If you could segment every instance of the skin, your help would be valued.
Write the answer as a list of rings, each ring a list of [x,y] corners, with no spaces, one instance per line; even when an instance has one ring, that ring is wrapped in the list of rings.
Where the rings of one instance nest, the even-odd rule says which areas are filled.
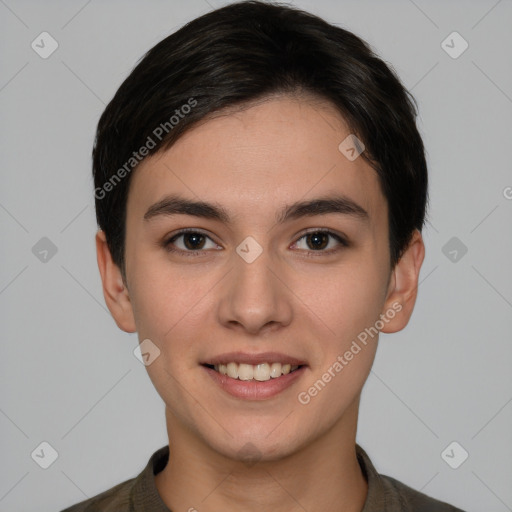
[[[111,257],[102,230],[96,236],[97,254],[106,302],[118,326],[126,332],[138,332],[139,340],[150,339],[162,352],[146,370],[165,404],[170,453],[168,465],[154,479],[163,502],[173,511],[245,510],[361,512],[367,495],[367,484],[356,458],[355,443],[360,395],[374,360],[378,339],[377,335],[305,406],[296,397],[313,385],[362,332],[398,303],[402,307],[380,330],[390,334],[406,327],[416,300],[418,278],[425,251],[421,235],[417,230],[398,264],[391,270],[388,242],[388,209],[375,172],[362,157],[350,162],[337,147],[351,133],[347,125],[330,104],[304,97],[276,96],[245,109],[210,119],[189,131],[168,150],[145,159],[133,175],[127,204],[126,283]],[[237,399],[215,385],[200,363],[218,354],[237,350],[252,353],[278,351],[307,361],[308,368],[293,385],[274,397],[260,401]],[[275,214],[286,204],[334,193],[341,192],[368,211],[368,220],[332,213],[301,218],[276,225]],[[214,202],[227,209],[233,224],[181,214],[144,220],[147,209],[170,192],[190,199]],[[196,228],[210,239],[179,237],[173,244],[175,249],[200,248],[198,257],[165,251],[163,243],[181,228]],[[250,264],[238,255],[235,248],[249,235],[261,245],[263,253]],[[330,237],[316,244],[303,235],[310,228],[326,229],[347,238],[348,248]],[[251,464],[243,458],[250,442],[259,459]]]

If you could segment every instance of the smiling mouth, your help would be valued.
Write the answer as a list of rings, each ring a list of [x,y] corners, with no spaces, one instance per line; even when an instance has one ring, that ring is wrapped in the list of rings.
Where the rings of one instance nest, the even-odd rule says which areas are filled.
[[[282,376],[293,372],[303,367],[305,365],[296,365],[276,363],[263,363],[255,365],[232,362],[225,364],[215,364],[217,365],[206,364],[202,365],[221,374],[237,380],[248,381],[254,380],[259,381],[268,381],[272,379],[276,379]]]

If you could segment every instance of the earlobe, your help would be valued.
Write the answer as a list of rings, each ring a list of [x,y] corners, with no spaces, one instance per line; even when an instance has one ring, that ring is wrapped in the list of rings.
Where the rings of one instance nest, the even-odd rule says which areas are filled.
[[[119,328],[124,331],[129,333],[136,332],[136,328],[132,306],[127,289],[124,283],[120,269],[113,261],[106,239],[105,233],[100,229],[95,236],[96,243],[97,257],[98,265],[102,281],[103,292],[106,304],[114,319]]]
[[[382,314],[386,319],[381,332],[388,333],[397,332],[405,328],[412,314],[416,300],[417,294],[419,274],[425,255],[425,249],[421,233],[416,229],[407,248],[393,270],[388,289],[387,296]]]

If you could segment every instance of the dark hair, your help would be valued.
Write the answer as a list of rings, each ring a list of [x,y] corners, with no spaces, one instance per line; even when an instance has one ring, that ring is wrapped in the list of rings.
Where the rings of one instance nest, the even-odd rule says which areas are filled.
[[[98,225],[105,233],[112,257],[125,278],[125,247],[126,208],[131,172],[144,157],[169,148],[181,136],[199,122],[228,107],[240,107],[274,94],[305,93],[330,102],[344,118],[351,130],[366,146],[362,155],[376,171],[388,205],[390,261],[392,269],[407,247],[415,229],[422,230],[425,219],[428,196],[427,168],[422,140],[415,123],[416,113],[414,97],[403,87],[393,70],[377,57],[368,44],[352,33],[329,23],[314,15],[286,5],[252,1],[229,4],[193,20],[161,41],[146,53],[120,87],[99,120],[93,152],[93,171]]]

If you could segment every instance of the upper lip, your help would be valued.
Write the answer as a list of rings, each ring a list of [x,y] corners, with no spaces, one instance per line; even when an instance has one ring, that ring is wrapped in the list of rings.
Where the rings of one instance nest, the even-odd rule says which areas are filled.
[[[232,362],[255,365],[265,363],[273,363],[290,364],[293,366],[298,365],[296,366],[306,365],[305,361],[285,354],[276,352],[267,352],[255,354],[240,352],[231,352],[218,355],[202,362],[203,365],[207,364],[210,365],[227,364]]]

